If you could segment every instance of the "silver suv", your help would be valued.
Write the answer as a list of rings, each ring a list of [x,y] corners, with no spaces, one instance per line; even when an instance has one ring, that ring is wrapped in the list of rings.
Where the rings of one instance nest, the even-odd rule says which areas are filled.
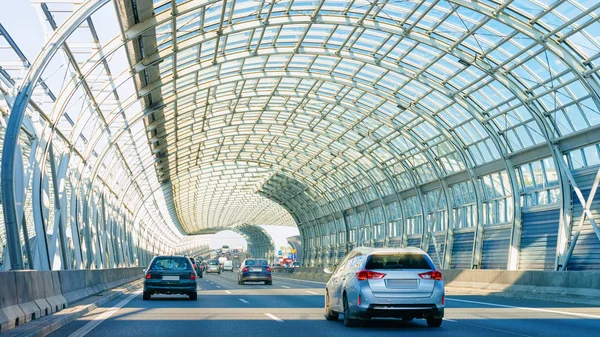
[[[376,317],[387,317],[400,318],[407,321],[417,318],[425,318],[429,327],[437,327],[441,326],[444,313],[444,285],[441,272],[437,270],[430,257],[423,250],[416,248],[403,248],[399,249],[385,248],[367,248],[361,247],[353,250],[347,255],[333,272],[328,267],[323,271],[333,274],[326,285],[325,308],[325,316],[327,320],[337,320],[340,313],[344,314],[344,325],[350,327],[358,325],[361,319],[368,319]]]

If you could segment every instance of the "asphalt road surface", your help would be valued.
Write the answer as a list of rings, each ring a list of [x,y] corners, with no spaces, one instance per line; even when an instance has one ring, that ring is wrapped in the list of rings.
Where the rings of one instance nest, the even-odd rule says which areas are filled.
[[[447,296],[444,322],[440,328],[428,328],[425,321],[417,319],[411,322],[395,320],[373,320],[358,328],[345,328],[341,320],[332,323],[323,318],[324,283],[288,279],[276,277],[271,287],[260,283],[237,285],[236,273],[226,272],[220,275],[212,274],[198,280],[198,301],[191,301],[185,296],[153,296],[151,301],[142,301],[141,289],[112,301],[50,335],[78,337],[87,336],[131,337],[166,336],[191,336],[232,337],[236,336],[255,337],[384,336],[399,334],[406,336],[498,336],[600,336],[600,307],[535,300],[518,299],[495,296],[460,295]]]

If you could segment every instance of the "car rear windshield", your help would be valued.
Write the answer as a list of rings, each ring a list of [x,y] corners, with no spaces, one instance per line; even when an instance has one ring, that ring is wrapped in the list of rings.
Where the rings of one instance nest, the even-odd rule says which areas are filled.
[[[209,260],[208,263],[210,265],[217,265],[220,263],[216,260]]]
[[[369,256],[368,260],[365,267],[367,269],[434,269],[434,267],[426,256],[422,254],[410,253],[393,253],[391,254],[378,254]]]
[[[268,262],[265,260],[247,260],[245,264],[249,266],[255,265],[257,266],[268,265]]]
[[[191,266],[189,263],[187,258],[181,257],[157,257],[154,262],[151,268],[153,270],[181,270],[179,271],[191,270]]]

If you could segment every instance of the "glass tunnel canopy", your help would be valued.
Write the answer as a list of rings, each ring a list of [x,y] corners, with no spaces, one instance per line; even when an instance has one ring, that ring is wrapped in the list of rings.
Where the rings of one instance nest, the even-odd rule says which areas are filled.
[[[298,226],[308,248],[335,247],[342,245],[394,245],[395,237],[440,233],[450,229],[514,225],[528,208],[561,204],[571,192],[560,173],[598,164],[600,92],[598,69],[600,61],[600,2],[577,0],[545,1],[389,0],[356,1],[211,0],[123,1],[91,0],[80,5],[48,2],[40,8],[45,27],[59,44],[46,63],[36,62],[25,80],[36,80],[27,116],[35,121],[40,141],[54,143],[54,156],[70,154],[69,175],[75,189],[86,186],[86,195],[111,195],[116,209],[127,209],[132,219],[156,228],[156,234],[171,238],[168,246],[176,246],[179,237],[245,224]],[[36,150],[36,159],[46,161],[48,151]]]

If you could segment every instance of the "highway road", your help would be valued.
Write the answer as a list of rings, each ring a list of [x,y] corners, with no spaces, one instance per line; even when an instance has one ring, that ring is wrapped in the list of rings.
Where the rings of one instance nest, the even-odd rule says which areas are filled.
[[[140,289],[112,301],[50,335],[75,337],[90,336],[130,337],[141,336],[227,336],[268,337],[283,336],[288,337],[349,336],[388,336],[392,333],[407,336],[490,336],[598,336],[600,332],[600,307],[560,303],[549,301],[519,299],[494,296],[460,295],[447,296],[445,320],[441,328],[428,328],[424,320],[405,322],[394,320],[373,320],[358,328],[345,328],[342,321],[330,322],[323,319],[324,283],[276,278],[271,286],[257,284],[237,285],[235,273],[226,272],[222,275],[212,274],[198,280],[198,301],[189,301],[186,296],[153,296],[152,301],[143,301]]]

